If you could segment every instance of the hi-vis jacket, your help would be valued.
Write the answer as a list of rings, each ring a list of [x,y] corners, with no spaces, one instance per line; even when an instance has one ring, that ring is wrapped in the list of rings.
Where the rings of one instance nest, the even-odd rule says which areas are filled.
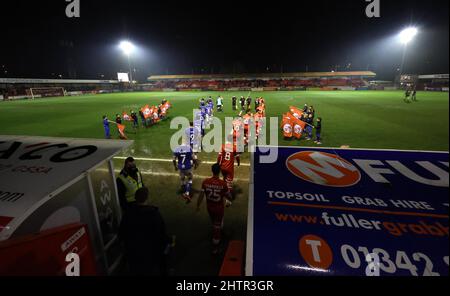
[[[135,201],[135,194],[138,189],[143,187],[142,177],[140,173],[137,174],[138,179],[137,181],[129,175],[125,176],[122,172],[119,176],[119,178],[122,182],[126,189],[125,197],[126,197],[127,202],[131,202]]]

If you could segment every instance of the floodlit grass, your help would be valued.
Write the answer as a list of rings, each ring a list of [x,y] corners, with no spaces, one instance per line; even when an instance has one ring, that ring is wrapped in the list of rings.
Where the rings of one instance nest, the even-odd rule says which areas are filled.
[[[418,102],[408,104],[403,103],[403,92],[361,91],[344,91],[328,92],[312,91],[310,92],[274,92],[252,93],[252,97],[263,96],[266,101],[268,117],[277,116],[281,120],[282,113],[287,112],[290,105],[302,107],[305,102],[315,107],[318,116],[323,117],[323,147],[338,147],[345,145],[355,148],[369,148],[448,151],[449,141],[449,93],[418,92]],[[74,97],[40,99],[31,101],[0,102],[0,134],[90,138],[104,138],[102,116],[106,115],[113,121],[115,114],[137,109],[146,104],[157,104],[165,97],[174,104],[169,114],[171,118],[178,116],[192,117],[192,109],[197,107],[199,98],[210,95],[215,99],[220,93],[179,92],[169,93],[153,93],[129,93]],[[177,275],[217,275],[221,262],[221,257],[211,257],[209,248],[210,232],[210,223],[204,206],[199,214],[195,212],[195,201],[188,206],[182,201],[176,192],[180,183],[170,163],[162,163],[143,161],[137,163],[145,175],[145,181],[151,189],[151,199],[160,209],[167,223],[168,231],[177,236],[177,246],[174,261]],[[126,132],[130,139],[135,141],[134,146],[128,151],[124,152],[124,156],[132,155],[137,157],[156,158],[171,158],[169,139],[176,130],[170,130],[170,119],[156,126],[146,129],[140,128],[135,134],[129,123]],[[225,238],[245,240],[248,193],[248,167],[236,168],[236,175],[241,180],[237,182],[237,189],[241,191],[232,207],[226,210],[225,227]],[[231,110],[231,96],[246,96],[247,92],[221,92],[225,99],[225,113],[215,114],[222,119],[226,116],[235,116],[236,112]],[[282,139],[280,132],[279,145],[296,146],[316,146],[313,142]],[[195,174],[209,176],[209,165],[203,164]],[[202,153],[199,159],[212,161],[217,157],[216,153]],[[164,177],[152,175],[152,171],[174,175]],[[199,190],[201,180],[197,177],[194,182],[194,189]],[[247,153],[242,161],[247,163],[249,158]],[[116,161],[116,168],[121,166],[121,161]],[[112,125],[113,136],[117,136]]]
[[[304,103],[314,105],[317,115],[323,117],[323,146],[334,147],[348,145],[354,148],[375,148],[429,150],[448,150],[448,142],[449,100],[448,93],[418,92],[418,102],[409,104],[403,103],[403,92],[366,91],[368,92],[347,91],[325,92],[314,91],[310,92],[274,92],[252,93],[252,97],[263,96],[267,101],[267,116],[278,116],[281,120],[281,114],[287,111],[290,104],[302,107]],[[170,113],[170,117],[184,116],[192,119],[192,109],[198,106],[198,99],[203,96],[212,95],[214,99],[219,93],[176,92],[172,93],[126,93],[76,97],[54,98],[0,103],[0,134],[29,135],[92,138],[103,138],[102,115],[106,115],[113,120],[115,114],[137,109],[145,104],[158,104],[163,97],[169,99],[174,106]],[[135,140],[135,154],[147,157],[161,157],[169,155],[169,140],[174,131],[169,129],[170,120],[146,130],[142,129],[133,135],[131,125],[127,129],[128,138]],[[215,114],[220,118],[237,115],[231,109],[231,96],[248,95],[243,92],[222,92],[225,99],[225,113]],[[290,145],[311,146],[310,142],[286,141],[280,138],[279,145]]]

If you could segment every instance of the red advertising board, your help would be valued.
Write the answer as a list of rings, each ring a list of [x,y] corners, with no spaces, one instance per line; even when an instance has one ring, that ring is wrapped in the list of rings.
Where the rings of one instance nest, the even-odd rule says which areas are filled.
[[[66,262],[66,256],[70,253],[76,253],[79,257],[80,276],[88,276],[97,275],[96,270],[93,250],[92,249],[87,226],[83,224],[72,224],[65,226],[45,231],[39,233],[5,241],[0,243],[0,276],[66,276],[66,267],[72,262]]]

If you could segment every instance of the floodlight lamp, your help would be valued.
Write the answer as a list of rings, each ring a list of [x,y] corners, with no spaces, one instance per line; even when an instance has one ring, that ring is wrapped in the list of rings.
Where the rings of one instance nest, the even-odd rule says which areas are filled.
[[[129,56],[132,52],[134,50],[134,46],[131,42],[127,41],[122,41],[119,46],[121,50],[122,50],[125,55]]]
[[[414,27],[408,27],[410,28],[406,28],[400,32],[399,37],[401,43],[406,45],[407,44],[412,41],[417,34],[418,33],[418,29]]]

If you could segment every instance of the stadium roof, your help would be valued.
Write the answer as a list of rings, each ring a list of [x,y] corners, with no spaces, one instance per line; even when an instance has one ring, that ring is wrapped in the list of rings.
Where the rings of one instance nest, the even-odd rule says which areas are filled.
[[[430,75],[419,75],[419,79],[449,79],[449,74],[432,74]]]
[[[148,77],[148,81],[165,80],[180,80],[184,79],[189,80],[203,80],[226,79],[263,79],[272,78],[276,79],[283,78],[314,78],[337,77],[353,77],[351,76],[360,77],[375,77],[376,73],[369,71],[350,71],[346,72],[308,72],[286,73],[272,73],[250,74],[220,74],[198,75],[155,75]]]

